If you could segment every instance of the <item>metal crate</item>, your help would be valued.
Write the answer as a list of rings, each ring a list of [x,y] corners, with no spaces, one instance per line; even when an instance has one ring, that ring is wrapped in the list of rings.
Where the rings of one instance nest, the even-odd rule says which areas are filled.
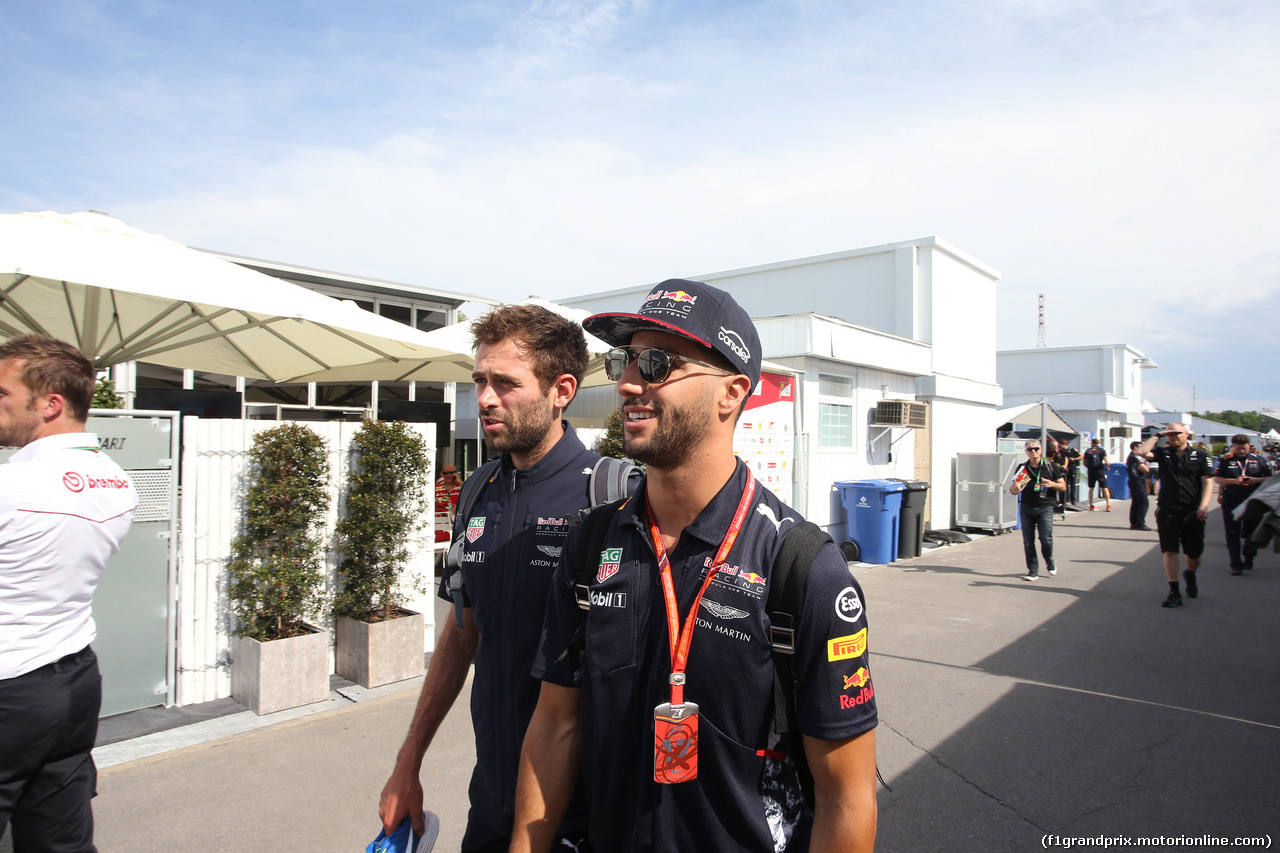
[[[1017,522],[1018,497],[1009,493],[1013,471],[1023,459],[1023,454],[990,452],[986,453],[957,453],[956,471],[955,512],[957,528],[995,531],[999,533],[1013,528]]]

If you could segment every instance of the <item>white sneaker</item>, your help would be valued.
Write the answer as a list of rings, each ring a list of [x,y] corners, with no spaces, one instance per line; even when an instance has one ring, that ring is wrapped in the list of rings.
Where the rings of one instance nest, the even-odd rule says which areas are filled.
[[[1055,564],[1050,564],[1047,569],[1047,573],[1051,576],[1055,576],[1057,571]]]
[[[1025,575],[1021,578],[1025,581],[1032,582],[1038,580],[1038,575],[1029,573]]]
[[[413,849],[413,853],[431,853],[439,831],[439,819],[436,814],[428,810],[424,810],[424,832]]]

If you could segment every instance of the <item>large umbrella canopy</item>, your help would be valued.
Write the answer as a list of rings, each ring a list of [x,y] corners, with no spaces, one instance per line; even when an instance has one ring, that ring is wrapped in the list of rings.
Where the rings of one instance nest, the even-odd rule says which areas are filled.
[[[434,353],[416,362],[405,358],[395,362],[382,359],[363,364],[318,371],[303,377],[307,381],[353,382],[358,381],[400,381],[471,382],[475,359],[470,321],[463,321],[425,333],[418,340]],[[584,332],[591,357],[582,387],[613,384],[604,374],[602,355],[612,347],[602,340]],[[579,323],[588,316],[588,312],[536,298],[530,298],[514,303],[538,305]]]
[[[393,363],[441,354],[420,344],[425,333],[313,291],[242,267],[97,213],[58,214],[48,212],[0,215],[0,335],[10,337],[31,331],[76,343],[100,368],[130,360],[279,382],[295,381],[304,374],[377,360]]]

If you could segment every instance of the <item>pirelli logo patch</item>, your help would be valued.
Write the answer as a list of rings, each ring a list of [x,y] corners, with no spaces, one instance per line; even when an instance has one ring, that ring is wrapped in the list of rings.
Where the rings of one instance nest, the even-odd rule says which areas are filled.
[[[859,657],[866,651],[866,637],[867,629],[865,628],[853,634],[828,640],[828,660],[831,662]]]

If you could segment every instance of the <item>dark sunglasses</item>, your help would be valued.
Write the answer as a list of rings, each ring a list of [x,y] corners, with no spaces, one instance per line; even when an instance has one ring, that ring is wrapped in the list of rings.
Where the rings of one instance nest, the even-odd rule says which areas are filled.
[[[605,375],[612,381],[618,381],[630,363],[636,361],[641,378],[648,384],[656,384],[666,381],[673,370],[682,363],[686,363],[713,369],[725,375],[734,375],[716,366],[675,353],[655,348],[643,348],[634,353],[628,348],[619,347],[609,350],[604,357]]]

